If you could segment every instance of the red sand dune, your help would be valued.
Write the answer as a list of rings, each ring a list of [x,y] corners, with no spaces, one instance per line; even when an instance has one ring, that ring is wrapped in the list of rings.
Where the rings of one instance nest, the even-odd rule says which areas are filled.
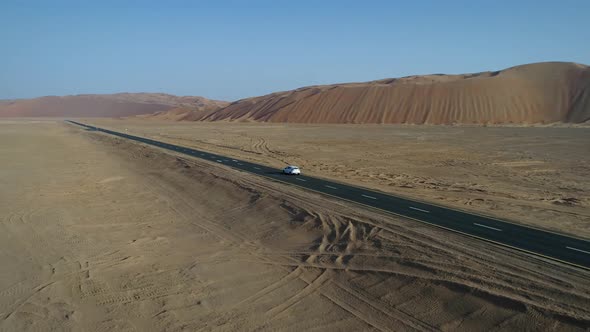
[[[207,99],[202,97],[180,97],[166,94],[150,93],[121,93],[106,95],[80,95],[59,97],[55,96],[42,97],[33,99],[27,99],[4,101],[0,101],[0,117],[123,117],[144,114],[151,114],[155,112],[163,112],[180,107],[189,109],[210,110],[226,105],[226,103]]]
[[[210,112],[226,106],[230,103],[227,102],[217,101],[211,101],[202,106],[196,106],[192,107],[182,106],[163,111],[158,112],[151,114],[145,114],[139,115],[136,117],[151,119],[167,120],[178,121],[194,121],[199,119]]]
[[[461,75],[430,75],[381,80],[363,83],[341,84],[308,87],[236,101],[228,106],[203,115],[199,120],[216,121],[220,120],[304,123],[398,123],[421,124],[526,124],[559,122],[576,123],[590,120],[590,67],[574,63],[546,62],[519,66],[500,71]]]

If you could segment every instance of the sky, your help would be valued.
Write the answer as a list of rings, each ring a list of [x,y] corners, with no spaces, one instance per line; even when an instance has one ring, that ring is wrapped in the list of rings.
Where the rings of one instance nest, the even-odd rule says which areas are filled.
[[[439,73],[457,74],[501,69],[527,63],[547,61],[568,61],[590,64],[590,1],[503,1],[346,1],[124,1],[21,1],[1,0],[0,5],[0,99],[27,98],[48,95],[129,92],[162,92],[180,95],[195,95],[228,101],[311,85],[363,81],[411,75]]]

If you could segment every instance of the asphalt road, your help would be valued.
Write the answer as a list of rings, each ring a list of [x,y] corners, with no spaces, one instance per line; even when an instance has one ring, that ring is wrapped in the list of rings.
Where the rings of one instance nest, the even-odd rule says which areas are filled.
[[[411,200],[376,191],[303,175],[299,176],[292,176],[284,175],[278,169],[207,152],[104,129],[68,120],[66,121],[93,130],[132,140],[206,160],[223,164],[239,170],[284,182],[318,192],[375,208],[391,213],[498,244],[510,247],[586,269],[590,269],[590,241],[528,227],[509,222],[439,206]]]

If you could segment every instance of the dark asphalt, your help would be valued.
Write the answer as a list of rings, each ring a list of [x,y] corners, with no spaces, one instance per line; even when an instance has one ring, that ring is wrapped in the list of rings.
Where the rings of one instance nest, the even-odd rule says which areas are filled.
[[[291,176],[283,175],[280,170],[265,166],[193,149],[87,125],[73,121],[66,121],[86,128],[133,140],[213,162],[218,162],[236,169],[292,184],[301,187],[383,210],[398,215],[411,218],[418,221],[434,225],[492,242],[560,261],[590,270],[590,241],[519,225],[513,223],[443,207],[406,199],[367,189],[307,176]]]

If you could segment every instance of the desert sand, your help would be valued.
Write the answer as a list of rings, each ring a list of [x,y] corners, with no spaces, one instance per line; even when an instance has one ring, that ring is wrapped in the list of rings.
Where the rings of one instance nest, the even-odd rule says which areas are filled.
[[[228,104],[221,101],[212,100],[201,97],[184,97],[158,93],[118,93],[120,94],[97,95],[51,96],[29,99],[21,99],[0,101],[0,117],[54,117],[75,116],[98,117],[124,117],[145,114],[154,114],[155,117],[162,112],[179,109],[192,110],[196,112],[210,111]],[[177,121],[181,118],[173,118]]]
[[[189,96],[184,97],[158,93],[124,93],[105,95],[48,96],[33,99],[11,100],[0,100],[0,117],[137,117],[157,120],[190,121],[218,121],[344,124],[475,124],[479,125],[510,124],[585,123],[590,120],[590,67],[581,64],[562,62],[548,62],[522,65],[498,71],[456,75],[435,74],[383,79],[361,83],[346,83],[307,87],[229,102]]]
[[[243,174],[220,165],[195,160],[54,121],[0,121],[0,265],[0,330],[124,331],[237,330],[396,330],[451,330],[462,331],[487,330],[582,330],[590,325],[590,286],[587,272],[405,220],[365,210],[357,206]],[[260,151],[274,146],[259,142]]]
[[[373,125],[299,125],[293,124],[180,122],[96,119],[88,121],[101,126],[222,154],[274,166],[280,168],[288,164],[300,165],[305,173],[461,209],[484,214],[559,232],[590,238],[590,157],[588,153],[590,128],[535,127],[480,127]]]
[[[558,62],[549,62],[518,66],[499,71],[459,75],[434,75],[414,76],[360,83],[313,86],[236,101],[228,106],[203,115],[200,119],[210,121],[228,120],[297,123],[417,124],[532,124],[562,122],[579,123],[590,120],[590,67],[581,64]]]

